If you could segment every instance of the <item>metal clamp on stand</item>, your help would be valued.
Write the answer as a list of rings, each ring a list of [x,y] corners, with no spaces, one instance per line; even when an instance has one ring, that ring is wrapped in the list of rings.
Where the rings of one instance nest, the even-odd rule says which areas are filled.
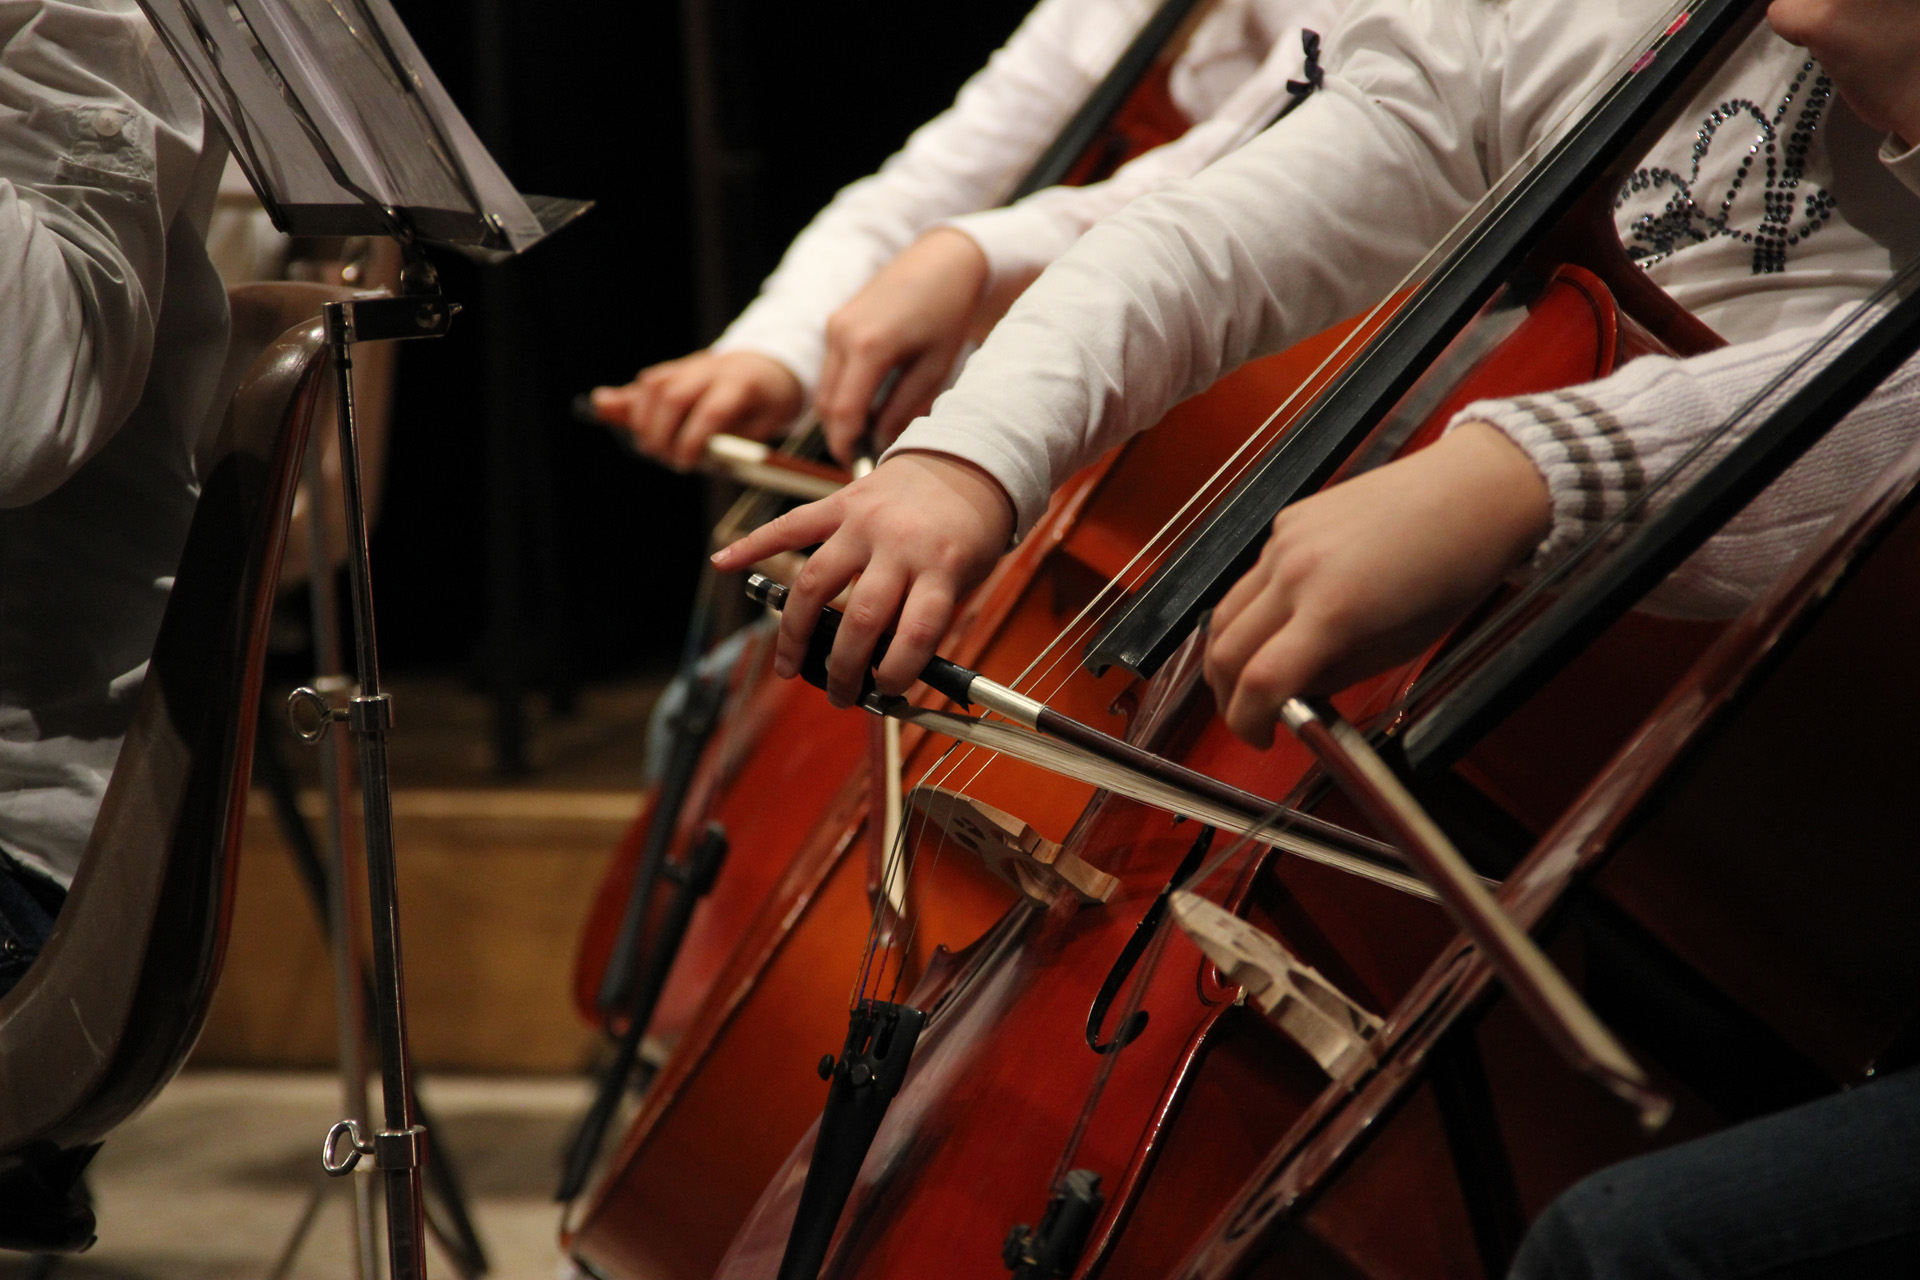
[[[346,709],[335,705],[329,694],[343,691],[336,685],[346,685],[345,680],[324,682],[329,686],[325,691],[311,686],[303,686],[295,689],[288,695],[286,712],[289,726],[293,733],[304,742],[315,745],[325,739],[333,724],[344,722],[349,718]]]
[[[329,1176],[340,1177],[352,1172],[363,1156],[373,1157],[373,1168],[381,1170],[421,1168],[425,1165],[427,1130],[418,1123],[405,1132],[377,1132],[371,1142],[364,1140],[358,1121],[345,1119],[336,1123],[329,1131],[322,1150],[322,1167]],[[342,1139],[346,1145],[342,1154]]]

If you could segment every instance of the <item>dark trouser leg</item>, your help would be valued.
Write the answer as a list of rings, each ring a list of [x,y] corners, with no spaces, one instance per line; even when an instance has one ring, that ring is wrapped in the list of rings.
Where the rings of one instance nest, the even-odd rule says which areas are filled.
[[[93,1237],[94,1221],[80,1177],[96,1146],[61,1152],[44,1143],[0,1157],[0,1249],[61,1252],[84,1248]],[[25,868],[0,852],[0,997],[4,997],[25,975],[48,939],[66,894],[56,883]],[[28,1275],[43,1276],[52,1273],[52,1262],[42,1258],[31,1265]]]
[[[1920,1277],[1920,1073],[1917,1067],[1853,1090],[1601,1171],[1575,1185],[1550,1206],[1529,1231],[1510,1274],[1514,1280],[1871,1280]]]
[[[13,988],[37,957],[50,932],[66,893],[55,883],[21,866],[0,853],[0,998]]]

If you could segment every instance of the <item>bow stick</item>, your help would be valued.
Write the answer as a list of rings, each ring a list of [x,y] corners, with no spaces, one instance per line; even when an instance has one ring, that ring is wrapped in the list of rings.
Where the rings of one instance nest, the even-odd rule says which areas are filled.
[[[1535,1025],[1568,1063],[1636,1110],[1641,1125],[1651,1133],[1663,1126],[1673,1110],[1671,1101],[1653,1090],[1648,1077],[1528,934],[1499,905],[1456,848],[1361,733],[1323,700],[1292,698],[1282,707],[1283,722],[1320,760],[1356,804],[1382,829],[1392,833],[1398,846],[1436,889],[1445,908],[1499,975]]]
[[[1214,779],[1104,733],[937,655],[920,674],[921,680],[963,707],[978,706],[1005,719],[1000,721],[922,707],[869,690],[861,704],[871,712],[1026,762],[1064,777],[1098,786],[1136,801],[1257,840],[1313,861],[1428,900],[1440,901],[1432,887],[1405,870],[1396,851],[1385,845]],[[827,608],[811,640],[801,673],[813,683],[824,684],[824,665],[842,615]],[[747,592],[755,601],[777,610],[785,605],[787,587],[757,573],[748,579]]]
[[[875,891],[896,920],[905,913],[905,884],[890,856],[899,839],[904,814],[903,761],[899,719],[882,718],[873,722],[870,737],[870,770],[874,792],[873,812],[877,820],[869,822],[869,838],[878,875]],[[872,472],[876,465],[869,449],[855,459],[851,472],[856,480]],[[875,400],[890,393],[898,371],[889,374]]]
[[[699,470],[753,488],[811,502],[825,497],[847,484],[851,478],[847,471],[756,440],[718,432],[707,440]],[[572,400],[572,414],[577,421],[605,428],[635,453],[641,453],[629,430],[598,415],[589,395],[583,393]],[[790,434],[792,440],[809,438],[813,422],[805,421]]]
[[[1418,878],[1385,863],[1394,850],[1213,779],[1114,737],[937,655],[920,671],[918,679],[963,707],[978,706],[1010,723],[916,707],[868,688],[861,702],[868,710],[927,728],[1266,843],[1278,849],[1438,901],[1481,950],[1551,1045],[1573,1066],[1634,1108],[1644,1128],[1658,1129],[1671,1113],[1671,1102],[1653,1090],[1644,1072],[1523,930],[1499,907],[1488,888],[1360,733],[1329,707],[1294,698],[1286,707],[1286,722],[1370,817],[1395,836],[1405,857],[1422,873]],[[841,615],[828,608],[810,639],[801,674],[821,686]],[[777,611],[786,603],[787,587],[757,573],[747,580],[749,597]]]

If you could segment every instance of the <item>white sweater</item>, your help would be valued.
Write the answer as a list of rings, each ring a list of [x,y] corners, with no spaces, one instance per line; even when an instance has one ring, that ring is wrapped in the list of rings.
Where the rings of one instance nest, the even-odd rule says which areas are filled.
[[[1554,135],[1587,86],[1636,49],[1667,6],[1659,0],[1356,0],[1327,40],[1325,89],[1275,127],[1185,183],[1139,200],[1092,230],[1020,299],[949,390],[894,446],[962,456],[990,472],[1013,498],[1023,532],[1067,475],[1248,359],[1289,345],[1383,297],[1533,142]],[[1631,248],[1654,256],[1651,274],[1705,321],[1736,342],[1818,322],[1886,279],[1892,267],[1920,255],[1920,217],[1877,149],[1882,141],[1830,96],[1818,68],[1762,25],[1681,118],[1687,122],[1649,156],[1618,211]],[[1668,205],[1683,184],[1695,203]]]
[[[1007,208],[997,208],[1068,122],[1158,6],[1158,0],[1042,0],[1007,43],[963,88],[952,107],[915,132],[878,172],[843,189],[794,241],[756,299],[713,345],[715,350],[752,350],[775,358],[793,371],[811,395],[823,360],[825,321],[916,237],[937,225],[953,225],[975,239],[987,257],[993,282],[1025,278],[1064,252],[1087,227],[1136,196],[1189,175],[1260,130],[1291,100],[1286,83],[1305,74],[1301,30],[1329,30],[1346,0],[1216,0],[1170,70],[1169,95],[1195,126],[1178,140],[1131,161],[1101,184],[1040,191]]]

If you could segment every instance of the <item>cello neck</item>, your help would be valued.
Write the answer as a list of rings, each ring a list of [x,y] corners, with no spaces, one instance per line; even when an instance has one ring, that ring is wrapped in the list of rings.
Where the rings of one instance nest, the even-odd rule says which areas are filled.
[[[1625,157],[1642,155],[1668,129],[1681,107],[1761,18],[1764,7],[1747,0],[1699,0],[1536,166],[1510,185],[1480,224],[1473,228],[1301,421],[1141,589],[1090,648],[1087,664],[1097,672],[1115,664],[1144,675],[1156,671],[1233,580],[1251,566],[1273,518],[1283,507],[1321,488],[1494,293],[1595,191],[1610,192]]]
[[[1175,46],[1176,37],[1188,32],[1188,20],[1204,7],[1205,0],[1164,0],[1066,126],[1007,197],[1008,205],[1038,191],[1066,182],[1127,104],[1158,61]]]

